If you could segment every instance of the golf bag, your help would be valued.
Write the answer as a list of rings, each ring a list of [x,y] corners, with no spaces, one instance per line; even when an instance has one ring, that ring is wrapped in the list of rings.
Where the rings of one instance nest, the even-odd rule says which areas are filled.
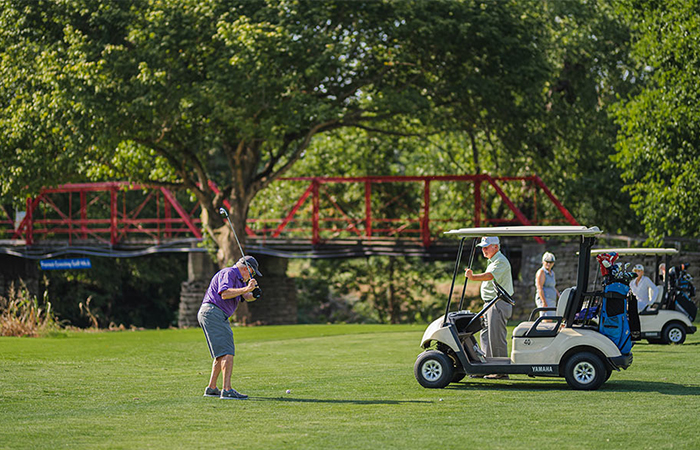
[[[628,304],[629,282],[637,276],[633,273],[625,271],[620,264],[615,263],[618,256],[615,252],[596,256],[603,275],[603,285],[604,291],[600,309],[599,332],[613,341],[622,354],[629,354],[633,346],[629,315],[637,313],[636,307],[631,312]],[[637,316],[632,322],[639,326],[639,320]],[[635,331],[639,335],[639,327]]]
[[[692,283],[692,277],[688,274],[686,270],[689,266],[688,264],[682,264],[679,266],[675,266],[670,269],[668,273],[669,277],[670,293],[671,297],[669,303],[669,307],[685,314],[690,318],[691,322],[694,321],[697,315],[697,306],[691,298],[695,296],[695,289]]]

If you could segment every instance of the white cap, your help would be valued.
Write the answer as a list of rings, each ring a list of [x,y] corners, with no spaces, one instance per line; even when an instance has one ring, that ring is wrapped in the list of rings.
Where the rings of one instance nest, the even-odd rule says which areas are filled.
[[[500,244],[500,239],[496,236],[484,236],[483,238],[482,236],[480,243],[476,245],[478,246],[476,247],[484,247],[495,244]]]
[[[633,269],[633,271],[644,271],[644,266],[640,264],[636,264]]]
[[[555,255],[549,252],[545,252],[542,257],[542,262],[555,262],[556,260]]]

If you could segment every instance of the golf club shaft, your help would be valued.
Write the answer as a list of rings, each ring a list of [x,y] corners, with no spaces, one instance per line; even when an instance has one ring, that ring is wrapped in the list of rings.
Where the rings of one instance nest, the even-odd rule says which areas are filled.
[[[219,213],[225,216],[231,229],[233,233],[241,254],[244,262],[248,270],[251,275],[255,273],[245,258],[245,254],[243,250],[234,228],[231,221],[228,213],[225,208],[219,208]],[[256,287],[253,293],[256,298],[261,296],[261,291],[259,287]]]
[[[222,207],[221,211],[222,210],[225,212],[225,216],[228,222],[233,233],[241,254],[243,258],[245,255],[244,253],[241,245],[231,221],[229,215]],[[247,263],[246,261],[246,265],[248,265]]]

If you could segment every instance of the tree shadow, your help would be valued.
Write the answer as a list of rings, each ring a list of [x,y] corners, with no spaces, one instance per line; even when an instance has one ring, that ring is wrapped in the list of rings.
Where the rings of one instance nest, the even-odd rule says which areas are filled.
[[[341,404],[370,405],[389,405],[412,404],[430,404],[435,403],[434,401],[424,400],[356,400],[334,399],[303,398],[289,397],[249,397],[248,401],[269,401],[284,402],[307,403],[318,403]]]
[[[541,391],[545,390],[568,391],[572,390],[562,378],[561,381],[512,378],[508,380],[488,381],[466,381],[449,385],[444,389],[457,390],[484,390],[507,391]],[[653,392],[668,395],[691,396],[700,396],[700,386],[690,386],[668,382],[631,380],[611,380],[602,385],[599,391],[622,392]]]

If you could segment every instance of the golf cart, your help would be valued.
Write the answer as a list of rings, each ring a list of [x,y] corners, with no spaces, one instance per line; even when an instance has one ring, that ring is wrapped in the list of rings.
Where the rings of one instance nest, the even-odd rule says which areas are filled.
[[[591,247],[601,232],[597,227],[569,226],[512,226],[514,227],[470,228],[454,230],[444,233],[461,237],[445,314],[430,324],[422,337],[421,346],[424,350],[418,357],[414,366],[415,377],[422,386],[428,388],[442,388],[453,382],[459,381],[469,374],[524,374],[529,376],[564,377],[571,388],[583,390],[597,390],[610,376],[613,370],[627,369],[632,363],[632,352],[623,354],[613,340],[600,332],[590,321],[577,318],[584,304],[604,295],[602,292],[587,293]],[[486,357],[474,337],[483,327],[484,314],[499,301],[515,303],[510,295],[496,283],[497,298],[486,303],[479,312],[462,310],[467,283],[466,278],[458,311],[450,312],[451,301],[466,239],[473,238],[469,267],[473,262],[476,240],[484,236],[514,237],[519,236],[575,236],[580,238],[580,246],[576,287],[567,288],[562,292],[554,316],[544,316],[531,320],[541,308],[536,308],[528,321],[520,323],[513,331],[511,357]]]
[[[681,344],[685,341],[686,335],[696,333],[697,327],[692,324],[698,309],[689,299],[679,295],[678,288],[673,281],[678,280],[671,274],[664,277],[663,284],[659,285],[656,296],[648,307],[639,313],[641,337],[653,344]],[[591,249],[591,255],[598,255],[608,253],[615,253],[622,257],[629,255],[655,257],[655,263],[656,273],[653,280],[658,286],[661,277],[657,270],[662,256],[665,257],[665,265],[667,269],[667,273],[671,271],[670,257],[679,253],[675,248],[610,248],[606,249]]]

